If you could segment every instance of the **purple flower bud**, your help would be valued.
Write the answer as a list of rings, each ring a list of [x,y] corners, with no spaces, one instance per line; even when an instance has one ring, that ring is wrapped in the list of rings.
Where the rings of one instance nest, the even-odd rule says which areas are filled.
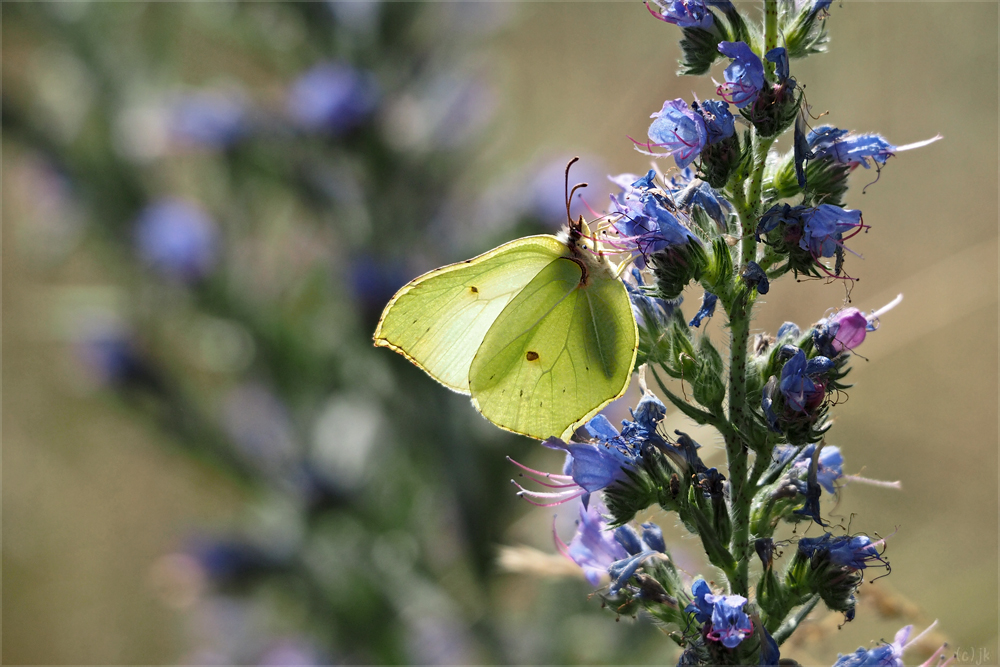
[[[724,71],[725,84],[718,85],[717,95],[741,109],[754,102],[764,85],[764,74],[762,61],[745,42],[739,42],[721,42],[717,48],[722,54],[734,61]]]
[[[875,331],[879,317],[893,308],[902,301],[902,293],[891,302],[885,306],[865,316],[856,308],[845,308],[818,323],[813,333],[814,342],[819,351],[830,356],[835,356],[845,350],[853,350],[865,340],[867,332]]]
[[[713,25],[713,15],[708,9],[704,0],[652,0],[659,10],[655,10],[647,0],[646,4],[647,8],[652,15],[658,19],[678,26],[682,28],[698,28],[706,30]]]
[[[204,277],[214,268],[218,254],[218,236],[215,223],[203,209],[191,202],[180,199],[171,198],[158,201],[141,211],[135,222],[135,241],[139,257],[156,271],[169,278],[183,282],[193,282]]]
[[[294,82],[287,98],[287,108],[293,120],[306,130],[341,133],[356,127],[375,110],[379,97],[377,82],[370,73],[359,71],[341,62],[326,62],[313,67]]]
[[[705,121],[701,114],[689,107],[682,98],[665,101],[661,110],[649,116],[655,119],[647,131],[651,144],[636,144],[637,150],[646,154],[657,156],[662,155],[673,155],[678,167],[682,169],[688,166],[699,154],[706,144],[708,137]],[[655,147],[667,149],[664,153],[657,153],[641,150],[638,146],[644,146],[648,149]]]

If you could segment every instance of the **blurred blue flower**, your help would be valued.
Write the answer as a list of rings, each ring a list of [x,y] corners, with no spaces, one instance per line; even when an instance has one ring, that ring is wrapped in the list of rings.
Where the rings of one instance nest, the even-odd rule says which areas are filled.
[[[612,531],[608,530],[608,525],[605,516],[607,510],[599,496],[594,496],[589,503],[580,505],[576,532],[568,546],[563,542],[553,528],[553,533],[557,547],[561,553],[572,560],[583,569],[586,579],[594,586],[598,586],[612,564],[628,557],[628,553],[614,538]]]
[[[902,656],[906,649],[918,642],[936,626],[937,620],[916,637],[909,639],[913,626],[909,625],[899,630],[896,634],[891,644],[882,644],[872,649],[865,649],[860,647],[852,654],[840,655],[832,667],[904,667]],[[929,659],[924,662],[923,666],[939,664],[943,667],[953,661],[950,659],[940,664],[939,659],[947,645],[942,645]]]
[[[167,198],[155,202],[141,211],[134,224],[135,243],[141,260],[165,277],[183,282],[193,282],[205,277],[215,267],[219,252],[219,238],[215,222],[201,207],[189,201],[175,198]]]
[[[197,93],[181,96],[172,103],[169,111],[168,130],[173,140],[180,144],[214,149],[225,148],[235,143],[245,135],[249,128],[245,103],[238,96],[217,91],[203,91]]]
[[[662,331],[668,324],[670,318],[674,311],[682,302],[682,297],[675,300],[667,300],[651,296],[643,289],[644,281],[640,271],[633,267],[632,275],[636,282],[635,286],[630,282],[624,280],[632,306],[633,313],[636,319],[638,326],[655,331]]]
[[[725,83],[717,86],[717,95],[741,109],[755,101],[764,84],[764,74],[762,61],[745,42],[723,42],[718,45],[719,52],[733,61],[724,71]]]
[[[332,664],[330,660],[311,640],[300,637],[288,637],[276,641],[267,647],[256,663],[262,667],[292,667],[296,666],[307,667]]]
[[[827,492],[832,494],[836,492],[836,482],[843,477],[843,457],[839,448],[831,445],[826,445],[821,449],[817,465],[817,481]],[[802,470],[808,470],[811,464],[816,445],[811,443],[801,450],[792,463],[792,467]],[[788,445],[777,445],[775,449],[774,457],[782,457],[782,450],[788,449],[794,451],[796,446]]]
[[[288,111],[295,123],[306,130],[337,133],[343,133],[359,125],[375,111],[380,97],[378,85],[373,74],[356,69],[345,63],[332,61],[318,64],[299,77],[292,85],[286,101]]]

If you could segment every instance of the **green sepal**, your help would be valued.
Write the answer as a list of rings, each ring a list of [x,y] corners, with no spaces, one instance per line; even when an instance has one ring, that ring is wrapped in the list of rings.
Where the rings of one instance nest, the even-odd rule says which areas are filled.
[[[727,185],[732,175],[745,158],[747,151],[741,145],[738,133],[734,132],[732,136],[713,144],[706,145],[702,150],[700,156],[700,172],[706,182],[713,188],[720,189]]]
[[[716,237],[712,243],[712,251],[701,277],[701,284],[708,291],[717,295],[728,309],[731,303],[730,292],[730,281],[734,271],[732,252],[723,237]]]
[[[682,37],[680,41],[682,55],[679,61],[680,68],[676,74],[680,75],[702,75],[707,73],[716,60],[722,58],[722,54],[718,50],[718,44],[723,41],[730,41],[728,32],[714,11],[709,10],[713,17],[713,24],[707,29],[693,27],[682,29]]]
[[[791,198],[800,194],[804,195],[803,204],[808,205],[817,205],[823,203],[843,206],[845,194],[848,188],[849,165],[839,163],[828,157],[809,160],[805,164],[806,186],[804,190],[799,187],[795,171],[793,151],[788,151],[778,163],[765,190],[765,209],[778,200]]]
[[[652,254],[649,259],[649,265],[655,275],[655,284],[660,298],[669,299],[676,299],[691,280],[700,280],[703,271],[708,259],[706,252],[701,243],[691,239],[686,244],[672,246]]]
[[[824,603],[833,611],[848,613],[854,609],[856,602],[854,594],[863,580],[863,571],[832,563],[827,552],[817,553],[810,559],[805,556],[797,550],[784,575],[784,586],[803,603],[814,593],[819,594]]]
[[[724,367],[722,358],[707,335],[701,335],[698,340],[697,369],[692,382],[693,395],[696,401],[709,409],[716,415],[722,415],[722,404],[726,391],[726,384],[723,378]]]
[[[826,51],[826,45],[829,39],[826,29],[826,19],[817,13],[812,13],[812,3],[803,3],[798,12],[794,0],[783,0],[779,17],[779,29],[783,38],[781,43],[785,46],[789,59],[801,58]]]
[[[790,81],[773,87],[765,85],[754,102],[740,110],[741,114],[753,124],[760,138],[767,138],[776,137],[792,125],[798,113],[802,98],[801,93],[796,95],[793,87],[794,83]]]

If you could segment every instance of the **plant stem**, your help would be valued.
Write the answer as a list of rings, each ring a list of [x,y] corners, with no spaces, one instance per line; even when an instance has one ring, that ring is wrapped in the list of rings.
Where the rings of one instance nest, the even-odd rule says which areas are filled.
[[[764,0],[764,54],[777,47],[777,19],[778,15],[777,0]],[[771,79],[775,69],[775,64],[765,60],[766,71]]]
[[[736,428],[737,438],[726,438],[731,490],[730,512],[733,529],[730,550],[737,562],[737,570],[731,584],[731,593],[747,596],[749,589],[749,563],[753,554],[749,536],[749,511],[754,491],[747,474],[749,445],[747,440],[752,424],[747,405],[746,374],[752,303],[751,294],[739,286],[740,274],[749,262],[756,260],[757,246],[754,234],[761,205],[763,175],[767,153],[774,139],[760,137],[753,131],[752,138],[752,167],[746,183],[735,183],[733,188],[741,223],[740,261],[732,278],[734,298],[728,311],[730,335],[729,384],[729,421]]]

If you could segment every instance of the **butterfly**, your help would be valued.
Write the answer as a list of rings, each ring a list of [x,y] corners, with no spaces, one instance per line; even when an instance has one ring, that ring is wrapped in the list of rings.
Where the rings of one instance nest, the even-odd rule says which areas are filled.
[[[401,288],[385,308],[374,335],[375,345],[394,349],[449,389],[471,396],[473,405],[484,417],[502,429],[540,439],[557,436],[567,440],[573,431],[626,391],[637,355],[638,332],[627,291],[614,265],[596,248],[583,217],[559,235],[537,235],[514,240],[476,257],[428,272]]]

